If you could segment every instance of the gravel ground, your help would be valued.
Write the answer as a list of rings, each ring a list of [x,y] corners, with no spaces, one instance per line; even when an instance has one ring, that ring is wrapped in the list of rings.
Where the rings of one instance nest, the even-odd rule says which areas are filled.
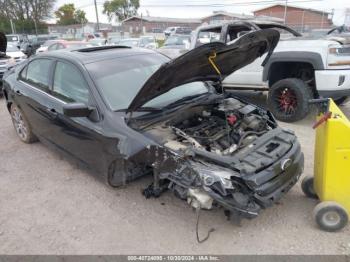
[[[196,215],[188,205],[168,192],[157,199],[146,200],[140,193],[141,189],[147,186],[152,181],[148,177],[135,181],[125,188],[116,190],[106,186],[86,171],[81,169],[39,143],[28,145],[21,143],[15,134],[9,115],[4,106],[4,99],[0,99],[0,186],[0,254],[193,254],[350,254],[350,226],[338,233],[326,233],[317,228],[311,216],[313,208],[318,201],[307,199],[301,192],[299,182],[277,205],[262,212],[258,218],[251,220],[244,220],[240,227],[225,219],[222,210],[205,211],[201,212],[200,234],[204,235],[211,226],[217,229],[211,235],[209,240],[202,244],[196,243],[195,230]],[[311,175],[313,171],[314,133],[311,126],[315,115],[311,114],[309,118],[295,124],[281,124],[285,127],[294,130],[300,139],[305,155],[305,174]],[[265,97],[259,93],[255,93],[249,97],[263,105]],[[350,116],[350,103],[341,108]]]

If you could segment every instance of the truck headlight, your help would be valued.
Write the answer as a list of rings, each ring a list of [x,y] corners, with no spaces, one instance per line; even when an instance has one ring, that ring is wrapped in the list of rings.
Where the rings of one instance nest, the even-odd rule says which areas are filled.
[[[344,46],[340,47],[329,47],[329,54],[336,55],[342,55],[349,56],[350,54],[350,46]]]

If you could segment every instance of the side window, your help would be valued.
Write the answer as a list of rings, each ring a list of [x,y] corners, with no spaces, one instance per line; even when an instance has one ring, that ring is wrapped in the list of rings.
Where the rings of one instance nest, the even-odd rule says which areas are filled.
[[[209,43],[214,42],[220,41],[221,27],[217,28],[214,28],[201,31],[198,34],[197,42],[196,43],[196,47]]]
[[[49,88],[49,80],[50,68],[52,61],[48,59],[36,59],[29,63],[27,67],[21,72],[21,79],[26,82],[46,92]]]
[[[57,44],[53,44],[49,46],[48,49],[50,51],[58,49],[57,48]]]
[[[64,45],[59,43],[58,45],[57,43],[57,48],[55,49],[59,50],[60,49],[64,49],[65,48]]]
[[[79,70],[74,66],[68,63],[64,63],[58,61],[56,65],[54,76],[53,89],[53,95],[62,100],[66,102],[79,102],[83,103],[88,104],[89,98],[89,92],[86,81]]]

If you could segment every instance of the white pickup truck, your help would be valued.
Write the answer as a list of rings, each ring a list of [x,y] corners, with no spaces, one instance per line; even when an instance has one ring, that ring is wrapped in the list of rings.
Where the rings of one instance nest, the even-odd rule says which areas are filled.
[[[310,110],[309,99],[320,97],[330,97],[340,101],[350,95],[350,46],[341,38],[308,39],[303,37],[297,32],[287,26],[275,23],[259,21],[235,21],[229,23],[199,27],[192,36],[191,43],[191,49],[203,44],[215,41],[230,42],[249,32],[262,29],[273,28],[280,32],[281,38],[271,57],[265,66],[261,66],[265,56],[261,57],[254,62],[230,75],[223,82],[225,87],[242,89],[259,90],[269,90],[268,103],[270,111],[274,114],[277,119],[287,122],[293,122],[304,118]]]

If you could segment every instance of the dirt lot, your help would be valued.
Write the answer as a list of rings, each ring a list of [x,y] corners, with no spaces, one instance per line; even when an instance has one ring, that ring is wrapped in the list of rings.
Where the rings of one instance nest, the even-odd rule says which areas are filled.
[[[279,204],[261,213],[259,217],[253,220],[244,220],[241,228],[226,220],[221,209],[201,213],[200,232],[203,236],[210,227],[216,228],[207,242],[198,245],[195,236],[196,215],[187,204],[167,192],[158,199],[146,200],[139,191],[150,183],[149,177],[139,180],[122,189],[116,190],[108,187],[85,171],[78,168],[39,143],[28,145],[21,143],[15,134],[9,116],[1,98],[0,108],[0,254],[156,254],[200,254],[204,253],[225,254],[350,254],[350,225],[340,233],[326,233],[317,229],[311,215],[313,208],[317,202],[304,197],[300,189],[300,185],[295,186]],[[306,159],[305,174],[313,174],[313,157],[314,133],[311,128],[314,116],[295,124],[282,124],[285,128],[293,129],[300,139]],[[255,93],[256,102],[264,103],[264,96]],[[350,116],[350,103],[341,108]]]

